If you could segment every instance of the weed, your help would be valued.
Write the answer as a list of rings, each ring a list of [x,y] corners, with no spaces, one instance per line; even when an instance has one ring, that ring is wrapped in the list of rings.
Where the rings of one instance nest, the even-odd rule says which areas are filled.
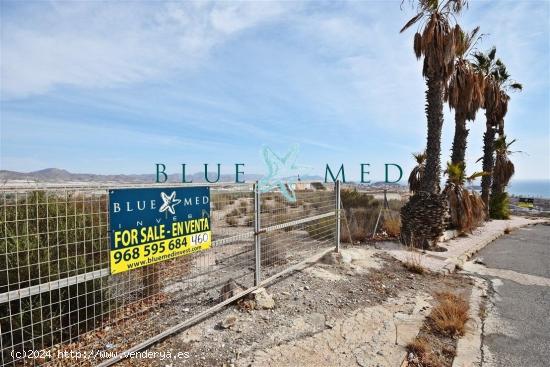
[[[424,338],[415,338],[415,339],[406,345],[406,350],[410,353],[412,353],[420,357],[426,354],[426,353],[429,348],[429,346],[427,342]]]
[[[438,293],[435,297],[438,302],[428,317],[432,320],[437,331],[443,334],[451,336],[460,336],[464,335],[466,323],[469,319],[468,313],[469,309],[469,303],[461,296],[446,292]]]
[[[411,272],[417,274],[421,274],[419,275],[426,273],[427,271],[422,265],[421,253],[417,252],[414,248],[410,247],[409,246],[410,253],[407,259],[403,264],[404,267]]]

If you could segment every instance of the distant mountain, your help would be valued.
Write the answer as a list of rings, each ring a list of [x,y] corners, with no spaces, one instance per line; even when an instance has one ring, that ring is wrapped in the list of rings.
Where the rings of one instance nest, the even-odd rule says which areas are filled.
[[[52,183],[67,182],[106,182],[129,183],[154,183],[156,179],[155,174],[106,175],[83,173],[72,173],[64,169],[52,168],[45,169],[26,173],[22,172],[4,170],[0,170],[0,184],[11,181],[44,182]],[[204,178],[204,173],[198,172],[191,175],[187,175],[186,179],[195,182],[206,182]],[[243,174],[244,181],[252,182],[262,177],[262,175],[254,174]],[[174,183],[181,182],[181,174],[169,174],[167,182]],[[219,182],[234,182],[235,178],[234,175],[221,174]],[[209,177],[214,178],[211,172]]]

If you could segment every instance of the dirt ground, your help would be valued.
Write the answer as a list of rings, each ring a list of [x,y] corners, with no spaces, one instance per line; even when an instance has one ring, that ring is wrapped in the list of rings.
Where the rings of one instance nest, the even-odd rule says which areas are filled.
[[[388,255],[365,246],[343,249],[342,256],[334,265],[334,257],[327,257],[328,261],[315,263],[279,279],[266,288],[276,304],[272,309],[249,309],[238,304],[232,304],[198,324],[177,334],[169,337],[147,350],[167,357],[152,359],[136,358],[124,360],[120,365],[133,366],[309,366],[399,366],[406,355],[404,346],[416,336],[432,306],[434,293],[444,291],[467,293],[471,285],[459,275],[443,276],[429,273],[413,274]]]

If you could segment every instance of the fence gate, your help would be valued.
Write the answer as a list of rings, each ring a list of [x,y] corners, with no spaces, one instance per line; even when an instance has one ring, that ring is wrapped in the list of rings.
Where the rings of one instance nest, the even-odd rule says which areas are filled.
[[[289,202],[278,192],[260,193],[253,185],[210,185],[211,209],[212,247],[204,251],[112,275],[109,268],[109,189],[145,187],[183,187],[183,185],[79,186],[4,186],[0,188],[0,337],[1,366],[68,365],[111,365],[130,352],[139,350],[213,312],[264,282],[291,270],[310,256],[339,248],[339,183],[333,188],[311,188],[304,184],[296,192],[296,202]]]

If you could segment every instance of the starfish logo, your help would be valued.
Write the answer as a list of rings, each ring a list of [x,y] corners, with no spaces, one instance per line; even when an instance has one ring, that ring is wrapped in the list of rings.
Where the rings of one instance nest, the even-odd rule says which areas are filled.
[[[263,147],[262,154],[269,173],[258,181],[258,185],[260,192],[268,192],[278,188],[283,196],[290,202],[296,202],[296,196],[293,185],[295,183],[298,176],[298,168],[304,168],[296,165],[296,160],[299,150],[298,145],[293,145],[289,151],[282,157],[273,152],[269,147]]]
[[[163,201],[163,205],[160,207],[159,212],[163,212],[167,211],[171,213],[171,214],[175,214],[175,209],[173,208],[181,202],[181,200],[180,199],[176,199],[176,193],[174,190],[169,196],[165,193],[161,191],[161,197]]]

